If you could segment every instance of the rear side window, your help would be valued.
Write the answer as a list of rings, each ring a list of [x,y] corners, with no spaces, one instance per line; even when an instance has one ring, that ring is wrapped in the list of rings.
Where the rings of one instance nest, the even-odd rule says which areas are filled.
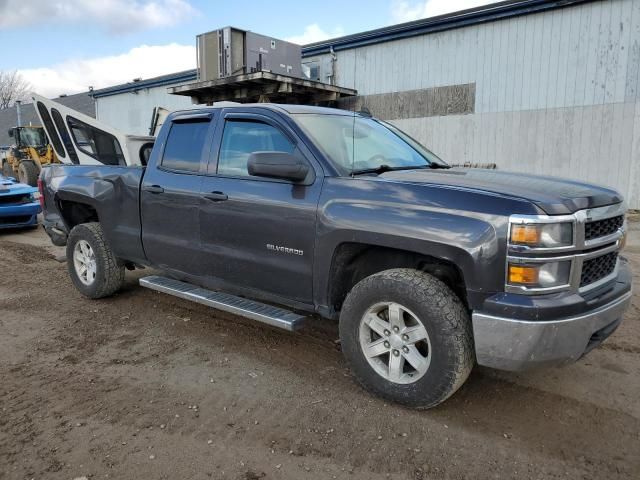
[[[171,126],[166,142],[161,166],[167,169],[189,172],[199,172],[202,155],[208,129],[210,124],[208,120],[206,121],[174,122]]]
[[[294,153],[295,145],[278,129],[268,124],[256,121],[240,120],[226,121],[218,161],[218,174],[234,176],[249,176],[247,164],[250,154],[258,151]]]
[[[71,161],[75,164],[79,164],[79,160],[69,133],[66,127],[61,115],[57,109],[52,109],[51,112],[56,126],[60,134],[65,147],[69,155]]]
[[[62,143],[56,131],[51,118],[48,111],[42,102],[37,102],[37,107],[40,114],[43,120],[45,129],[50,140],[51,141],[56,152],[59,157],[64,158],[66,157]]]
[[[104,131],[83,122],[71,116],[67,116],[67,122],[74,140],[80,151],[94,158],[105,165],[125,165],[125,159],[119,142],[116,137]]]

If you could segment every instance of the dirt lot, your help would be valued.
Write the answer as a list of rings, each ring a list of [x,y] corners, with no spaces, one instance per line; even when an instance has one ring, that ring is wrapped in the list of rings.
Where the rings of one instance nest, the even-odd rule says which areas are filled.
[[[135,281],[145,272],[127,273],[127,287],[115,297],[101,301],[85,300],[74,290],[66,274],[66,265],[53,259],[57,253],[39,230],[0,236],[0,479],[73,479],[78,477],[133,479],[286,479],[577,478],[600,479],[640,477],[640,295],[636,297],[623,325],[608,342],[579,363],[565,368],[519,375],[476,368],[467,384],[449,401],[432,411],[413,411],[385,403],[362,391],[348,374],[336,343],[337,325],[317,320],[299,334],[286,333],[138,287]],[[640,271],[640,226],[636,222],[627,252],[638,278]]]

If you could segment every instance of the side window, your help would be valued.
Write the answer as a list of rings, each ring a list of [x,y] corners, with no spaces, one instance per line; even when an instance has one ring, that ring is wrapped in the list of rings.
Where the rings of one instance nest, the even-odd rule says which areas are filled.
[[[193,121],[191,122],[176,122],[172,123],[166,142],[161,166],[168,169],[189,172],[199,172],[200,167],[200,163],[208,129],[210,124],[209,121]]]
[[[98,129],[71,116],[67,116],[67,122],[73,138],[80,151],[107,165],[124,165],[125,161],[120,144],[116,137],[102,130]]]
[[[295,149],[295,145],[278,129],[268,124],[256,121],[230,120],[225,123],[218,162],[218,174],[234,176],[249,176],[247,164],[250,153],[260,151],[275,151],[293,153]]]
[[[53,117],[53,120],[60,134],[63,143],[69,155],[71,162],[75,164],[79,164],[79,159],[76,152],[69,134],[62,117],[60,113],[57,109],[52,109],[51,113]]]
[[[56,131],[51,118],[48,111],[45,106],[42,102],[37,102],[37,107],[40,114],[43,120],[45,129],[49,138],[52,143],[57,155],[62,158],[66,158],[65,152],[60,139]]]

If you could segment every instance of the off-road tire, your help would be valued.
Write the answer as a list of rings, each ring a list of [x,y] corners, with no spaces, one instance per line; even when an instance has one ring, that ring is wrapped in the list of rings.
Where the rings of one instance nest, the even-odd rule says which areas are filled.
[[[102,227],[98,222],[78,224],[71,231],[67,241],[66,253],[68,270],[71,280],[80,293],[89,298],[98,299],[112,295],[120,289],[124,281],[125,273],[125,267],[116,257],[105,239]],[[81,240],[86,241],[91,247],[94,253],[96,261],[96,277],[91,285],[86,285],[79,278],[74,265],[73,257],[76,244]]]
[[[34,162],[30,161],[21,161],[18,167],[18,180],[22,183],[24,183],[34,187],[37,186],[37,182],[39,175],[39,171],[37,166]]]
[[[6,177],[15,177],[15,174],[12,167],[11,166],[8,161],[4,161],[2,167],[2,175]]]
[[[391,269],[369,276],[356,284],[346,298],[341,311],[339,327],[343,353],[354,375],[365,389],[388,400],[413,408],[431,408],[443,402],[458,390],[467,379],[475,363],[472,329],[468,312],[461,300],[445,283],[426,273],[412,269]],[[431,361],[426,373],[413,383],[405,384],[394,383],[380,376],[371,366],[365,357],[359,339],[360,322],[369,308],[381,302],[396,302],[411,310],[419,319],[427,330],[431,344]]]

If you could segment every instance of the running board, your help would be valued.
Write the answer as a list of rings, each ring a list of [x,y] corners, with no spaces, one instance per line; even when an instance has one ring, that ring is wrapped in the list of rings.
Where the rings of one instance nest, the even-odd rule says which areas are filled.
[[[294,331],[301,327],[306,317],[284,309],[224,293],[205,289],[188,283],[161,276],[147,276],[139,280],[140,285],[147,288],[205,305],[233,314],[248,318],[276,327],[290,331]]]

